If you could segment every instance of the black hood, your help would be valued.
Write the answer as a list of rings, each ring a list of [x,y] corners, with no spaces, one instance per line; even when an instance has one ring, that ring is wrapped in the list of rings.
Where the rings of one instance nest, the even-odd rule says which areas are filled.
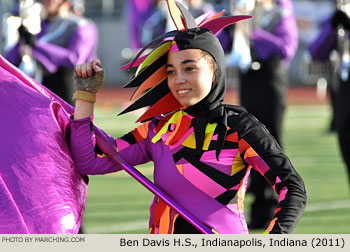
[[[213,83],[212,88],[208,95],[198,103],[185,109],[186,112],[195,117],[192,121],[192,125],[194,129],[196,141],[196,148],[199,155],[201,155],[203,143],[205,136],[205,129],[208,122],[210,123],[217,122],[217,130],[218,138],[216,148],[216,156],[218,157],[223,146],[227,130],[227,110],[223,104],[224,97],[226,92],[225,67],[225,58],[223,49],[217,37],[210,31],[204,28],[194,28],[183,31],[179,31],[175,36],[174,40],[176,43],[179,50],[194,49],[200,49],[209,53],[214,59],[217,65],[217,70],[214,83]]]
[[[202,100],[198,103],[194,105],[187,108],[186,112],[195,116],[202,112],[206,111],[210,113],[214,109],[222,103],[224,99],[226,89],[225,82],[225,58],[223,49],[217,37],[210,31],[204,28],[194,28],[183,31],[178,31],[178,33],[175,37],[174,40],[176,43],[179,50],[194,49],[200,49],[209,53],[213,57],[216,62],[217,66],[217,70],[216,74],[215,81],[212,86],[210,93]]]

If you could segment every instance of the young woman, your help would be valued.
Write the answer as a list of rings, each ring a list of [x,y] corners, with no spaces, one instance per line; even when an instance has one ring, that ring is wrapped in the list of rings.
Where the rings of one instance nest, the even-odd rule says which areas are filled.
[[[217,38],[207,27],[213,27],[210,22],[198,27],[185,18],[187,26],[181,28],[181,23],[177,23],[178,30],[169,33],[169,38],[161,43],[151,54],[135,63],[140,65],[135,77],[126,86],[140,86],[134,96],[144,94],[122,113],[127,112],[146,106],[151,106],[138,120],[144,122],[133,131],[115,140],[110,137],[119,155],[131,165],[135,165],[154,161],[154,183],[158,186],[177,202],[215,232],[244,234],[248,232],[244,216],[243,202],[249,175],[252,168],[260,172],[280,196],[278,207],[267,233],[291,233],[305,208],[306,194],[303,181],[277,143],[263,125],[241,107],[237,106],[222,104],[225,92],[225,71],[223,50]],[[71,152],[77,167],[82,174],[102,174],[115,172],[120,169],[106,157],[95,154],[91,126],[95,96],[103,81],[103,71],[100,60],[96,60],[76,66],[76,105],[74,117],[71,121]],[[150,209],[150,225],[151,233],[198,233],[198,231],[162,201],[155,196]],[[177,19],[172,10],[178,6],[182,17],[190,18],[180,4],[173,7],[169,6],[175,23]],[[236,17],[228,22],[238,21]]]

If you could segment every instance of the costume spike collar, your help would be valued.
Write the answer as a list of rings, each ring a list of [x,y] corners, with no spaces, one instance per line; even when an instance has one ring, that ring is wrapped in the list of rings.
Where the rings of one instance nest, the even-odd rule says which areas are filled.
[[[233,24],[239,21],[251,18],[251,16],[239,16],[221,17],[224,11],[208,18],[208,15],[203,18],[199,17],[196,21],[186,8],[175,0],[167,0],[168,9],[177,29],[164,34],[157,38],[141,49],[132,62],[122,67],[121,69],[138,67],[135,75],[123,88],[138,87],[130,99],[135,100],[131,105],[119,114],[124,114],[147,106],[151,106],[137,121],[146,121],[158,115],[168,113],[182,108],[182,106],[171,93],[167,85],[167,79],[166,64],[168,52],[174,50],[179,50],[175,41],[177,36],[182,33],[188,31],[193,30],[194,32],[205,29],[210,31],[214,34],[216,34],[228,25]],[[145,50],[156,43],[159,43],[147,56],[141,56]]]

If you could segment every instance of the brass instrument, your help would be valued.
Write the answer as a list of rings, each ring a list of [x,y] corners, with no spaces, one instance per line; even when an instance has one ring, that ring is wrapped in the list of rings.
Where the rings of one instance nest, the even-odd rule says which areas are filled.
[[[275,0],[269,1],[269,7],[264,6],[267,3],[260,0],[233,0],[231,6],[233,10],[233,15],[252,15],[253,19],[248,22],[241,22],[236,24],[235,28],[233,50],[231,57],[229,60],[228,64],[234,67],[239,67],[241,71],[246,71],[250,68],[257,70],[261,67],[259,62],[255,58],[254,53],[251,49],[250,39],[253,28],[258,27],[262,28],[268,31],[273,31],[277,22],[280,20],[279,11],[276,7]]]
[[[235,24],[233,45],[231,54],[227,58],[226,63],[229,68],[233,69],[234,73],[238,69],[243,70],[241,71],[246,71],[250,68],[251,64],[250,43],[250,37],[252,29],[252,20],[249,20],[249,22],[240,22]],[[253,11],[255,7],[255,0],[235,0],[231,2],[231,6],[232,14],[237,15],[252,15]]]
[[[31,33],[34,35],[38,34],[41,30],[41,21],[46,15],[45,10],[42,4],[33,0],[21,0],[19,3],[19,16],[15,16],[9,13],[5,14],[2,21],[4,42],[3,50],[6,51],[12,47],[18,42],[19,38],[18,28],[22,25]],[[37,67],[36,61],[32,57],[31,47],[21,44],[20,48],[22,59],[19,68],[27,74],[34,78],[41,83],[42,78],[42,74],[41,69]]]

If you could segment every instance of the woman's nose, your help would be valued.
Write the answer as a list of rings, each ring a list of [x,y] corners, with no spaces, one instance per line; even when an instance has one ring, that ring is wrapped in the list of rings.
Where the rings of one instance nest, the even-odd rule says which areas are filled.
[[[184,77],[183,73],[179,72],[176,74],[176,83],[183,84],[181,83],[185,83],[186,79],[185,81],[185,75]]]

